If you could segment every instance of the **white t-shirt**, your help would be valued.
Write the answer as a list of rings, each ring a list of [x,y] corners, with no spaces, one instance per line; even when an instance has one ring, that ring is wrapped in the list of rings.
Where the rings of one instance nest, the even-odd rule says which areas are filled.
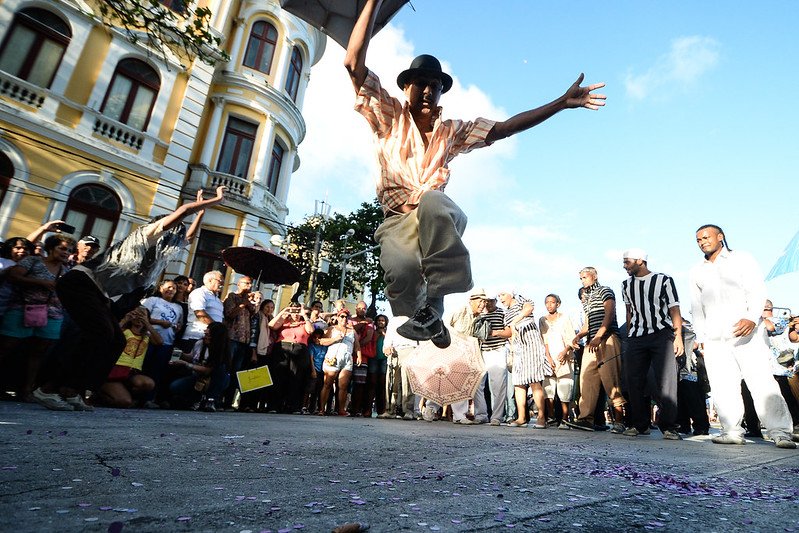
[[[147,298],[142,301],[142,305],[149,310],[152,319],[168,321],[173,324],[182,324],[183,320],[183,311],[180,305],[176,303],[167,301],[162,298],[156,296]],[[175,339],[175,328],[171,327],[163,327],[159,325],[153,324],[153,328],[161,335],[164,345],[173,346]]]
[[[222,301],[213,293],[203,286],[192,291],[189,296],[188,301],[188,308],[187,327],[183,336],[183,340],[199,339],[203,337],[207,326],[197,318],[195,311],[204,310],[209,317],[216,322],[222,322],[224,318],[224,309]]]

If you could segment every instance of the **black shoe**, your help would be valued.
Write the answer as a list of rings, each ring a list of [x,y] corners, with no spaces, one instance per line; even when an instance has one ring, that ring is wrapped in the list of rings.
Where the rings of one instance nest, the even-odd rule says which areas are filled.
[[[441,349],[447,348],[451,343],[451,338],[448,330],[442,323],[442,329],[440,333],[431,338],[432,343],[437,347]]]
[[[574,421],[564,421],[565,424],[570,427],[586,431],[595,431],[595,426],[592,424],[584,420],[576,420]]]
[[[693,433],[694,436],[703,436],[709,435],[709,431],[707,430],[694,430]]]
[[[216,412],[216,408],[214,400],[206,400],[204,404],[203,405],[202,410],[206,412]]]
[[[437,336],[442,335],[441,343],[443,344],[444,327],[439,315],[429,304],[426,304],[416,311],[413,317],[397,328],[397,332],[404,337],[411,340],[421,341],[430,340]],[[449,340],[448,338],[446,344],[438,347],[445,347],[449,345]],[[449,337],[448,332],[445,336]]]
[[[759,432],[746,432],[744,436],[746,438],[763,438],[762,432],[758,431]]]

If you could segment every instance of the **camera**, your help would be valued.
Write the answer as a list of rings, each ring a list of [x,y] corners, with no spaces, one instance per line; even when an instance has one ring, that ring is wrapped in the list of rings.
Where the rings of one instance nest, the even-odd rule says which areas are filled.
[[[54,226],[54,230],[59,231],[63,233],[71,234],[75,232],[76,227],[71,225],[61,222],[63,223],[58,223]]]
[[[790,308],[772,307],[772,313],[773,317],[778,318],[783,318],[789,321],[793,316]]]

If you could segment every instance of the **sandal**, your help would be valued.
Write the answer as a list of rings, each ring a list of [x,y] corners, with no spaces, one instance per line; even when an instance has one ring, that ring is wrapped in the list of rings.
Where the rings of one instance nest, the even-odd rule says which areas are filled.
[[[324,410],[320,410],[315,413],[318,416],[325,416],[325,414]]]

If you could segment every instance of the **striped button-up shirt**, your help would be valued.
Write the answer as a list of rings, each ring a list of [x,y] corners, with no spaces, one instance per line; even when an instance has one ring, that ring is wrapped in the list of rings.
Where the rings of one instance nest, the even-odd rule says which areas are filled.
[[[673,279],[668,275],[651,272],[644,277],[630,277],[622,283],[623,300],[630,310],[630,322],[628,326],[628,337],[638,337],[673,327],[672,321],[669,313],[670,308],[679,305],[676,289]]]
[[[427,149],[421,134],[415,124],[407,103],[404,105],[382,88],[379,78],[370,70],[358,94],[355,109],[365,117],[373,131],[378,163],[380,171],[376,180],[377,196],[386,214],[397,211],[403,204],[417,205],[423,193],[429,190],[444,190],[449,178],[448,163],[457,155],[487,145],[485,139],[496,122],[481,118],[471,122],[440,119],[440,109]]]

